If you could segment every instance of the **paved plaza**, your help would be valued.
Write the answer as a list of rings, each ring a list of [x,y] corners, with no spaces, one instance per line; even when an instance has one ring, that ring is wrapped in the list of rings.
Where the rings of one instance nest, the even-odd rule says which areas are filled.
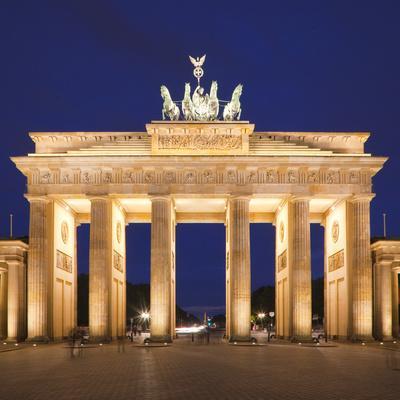
[[[85,348],[80,357],[76,350],[74,357],[64,343],[38,346],[22,345],[19,350],[0,352],[0,399],[59,399],[94,399],[247,399],[398,399],[400,386],[400,346],[392,344],[380,346],[376,344],[358,345],[343,344],[333,347],[308,345],[278,344],[247,346],[220,344],[201,344],[178,340],[173,346],[144,348],[125,343],[123,348],[115,344]],[[9,344],[0,349],[13,347]]]

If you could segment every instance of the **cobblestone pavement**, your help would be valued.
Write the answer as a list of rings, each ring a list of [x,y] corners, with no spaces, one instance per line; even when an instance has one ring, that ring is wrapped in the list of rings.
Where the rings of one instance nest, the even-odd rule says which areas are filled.
[[[110,399],[277,399],[400,399],[400,345],[340,345],[334,347],[276,344],[265,346],[236,346],[224,344],[202,345],[186,341],[178,342],[172,346],[149,348],[134,346],[126,341],[124,347],[113,344],[82,349],[82,358],[77,352],[71,358],[71,350],[60,344],[33,346],[21,345],[19,350],[0,353],[0,399],[41,399],[72,400],[76,399],[95,400]]]

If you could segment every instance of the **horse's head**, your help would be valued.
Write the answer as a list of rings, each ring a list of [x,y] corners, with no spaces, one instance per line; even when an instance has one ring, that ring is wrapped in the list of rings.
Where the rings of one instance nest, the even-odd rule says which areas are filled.
[[[216,97],[217,95],[218,85],[217,81],[212,81],[211,86],[210,93],[210,97]]]
[[[242,84],[238,84],[234,90],[233,95],[232,97],[236,97],[239,98],[241,96],[242,92],[243,86]]]
[[[190,93],[191,89],[190,87],[190,83],[185,83],[185,97],[188,96],[190,97]]]
[[[171,97],[170,96],[169,92],[166,86],[162,85],[161,86],[160,88],[161,96],[164,99]]]

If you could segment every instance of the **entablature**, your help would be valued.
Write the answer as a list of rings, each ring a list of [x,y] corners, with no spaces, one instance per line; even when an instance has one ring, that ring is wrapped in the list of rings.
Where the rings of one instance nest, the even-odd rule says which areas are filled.
[[[221,155],[226,154],[236,155],[247,154],[251,155],[260,154],[285,154],[289,155],[298,153],[306,155],[353,154],[364,155],[364,144],[368,139],[370,134],[366,132],[253,132],[255,126],[247,121],[227,122],[223,121],[205,122],[170,121],[154,121],[146,125],[147,132],[34,132],[28,133],[35,144],[35,151],[32,155],[46,154],[61,155],[66,154],[70,155],[117,154],[155,155],[159,154],[176,155],[193,154]]]

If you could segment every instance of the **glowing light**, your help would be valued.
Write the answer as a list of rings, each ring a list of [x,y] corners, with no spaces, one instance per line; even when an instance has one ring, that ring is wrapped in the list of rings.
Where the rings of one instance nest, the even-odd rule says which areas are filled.
[[[148,346],[148,342],[146,342],[145,345]]]
[[[150,313],[148,311],[144,311],[140,314],[140,318],[143,320],[149,320],[150,318]]]
[[[319,344],[321,343],[317,342],[317,346],[321,345]]]
[[[300,343],[299,341],[298,345],[302,345],[301,341]]]
[[[366,343],[362,342],[362,345],[365,346],[365,344]]]
[[[237,345],[237,342],[234,342],[234,345]]]
[[[5,342],[3,342],[3,345],[7,345],[7,343]]]
[[[101,344],[100,342],[99,346],[103,346],[102,342]]]
[[[164,342],[164,345],[167,346],[167,344],[168,343]]]
[[[380,341],[380,345],[383,345],[385,343],[381,342]]]
[[[176,328],[176,332],[179,333],[198,333],[204,331],[205,327],[205,325],[199,325],[201,326],[183,327]]]
[[[15,346],[18,346],[18,343],[15,343]]]
[[[258,313],[258,315],[257,315],[259,319],[261,319],[265,318],[266,314],[262,312],[263,313]]]
[[[33,347],[37,347],[37,344],[33,344]]]
[[[393,341],[394,344],[398,343],[396,342],[398,341]]]

